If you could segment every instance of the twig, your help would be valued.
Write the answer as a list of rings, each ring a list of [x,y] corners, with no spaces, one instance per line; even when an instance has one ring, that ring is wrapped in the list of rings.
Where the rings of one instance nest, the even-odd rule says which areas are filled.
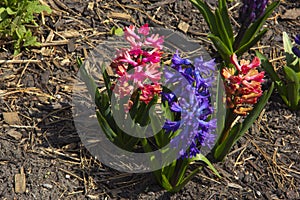
[[[41,60],[0,60],[0,64],[22,64],[37,63],[41,63]]]

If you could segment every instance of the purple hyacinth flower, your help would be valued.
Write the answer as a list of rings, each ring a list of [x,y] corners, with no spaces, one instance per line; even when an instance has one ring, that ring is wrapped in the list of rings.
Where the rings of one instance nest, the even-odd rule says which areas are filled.
[[[292,50],[295,55],[299,58],[300,58],[300,50],[297,46],[293,46],[295,47],[292,47]],[[294,39],[295,43],[299,45],[300,45],[300,34],[297,34]]]
[[[268,1],[269,0],[242,0],[243,4],[243,5],[240,10],[239,19],[240,23],[244,25],[244,27],[247,27],[252,23],[261,17],[262,17],[265,12]]]
[[[188,59],[185,59],[180,57],[178,51],[176,51],[176,52],[173,56],[171,62],[172,60],[172,64],[171,67],[179,71],[180,73],[181,69],[181,65],[190,65],[191,63],[192,62]]]
[[[181,121],[173,121],[167,120],[163,127],[167,133],[178,130],[180,124],[182,124],[183,128],[179,135],[175,136],[171,141],[171,145],[175,148],[182,148],[188,144],[189,149],[180,149],[179,153],[181,158],[190,158],[196,156],[200,151],[201,146],[211,147],[216,139],[214,134],[210,134],[216,129],[216,120],[209,119],[213,112],[213,108],[210,101],[210,94],[209,89],[215,79],[216,74],[214,59],[206,62],[201,58],[196,59],[193,67],[189,60],[181,58],[177,52],[173,55],[171,67],[181,73],[179,77],[176,75],[171,75],[167,69],[165,74],[166,82],[172,82],[176,81],[177,87],[171,91],[175,93],[162,92],[162,101],[167,101],[172,112],[180,113]],[[176,99],[174,93],[179,96]],[[187,79],[189,84],[185,84]],[[205,78],[202,77],[203,74]]]
[[[294,39],[296,44],[300,45],[300,34],[297,34]]]
[[[295,47],[292,48],[293,53],[299,58],[300,58],[300,49],[295,46]]]
[[[164,129],[168,132],[174,131],[173,132],[177,131],[180,126],[180,121],[173,121],[167,120],[164,125],[163,128]]]

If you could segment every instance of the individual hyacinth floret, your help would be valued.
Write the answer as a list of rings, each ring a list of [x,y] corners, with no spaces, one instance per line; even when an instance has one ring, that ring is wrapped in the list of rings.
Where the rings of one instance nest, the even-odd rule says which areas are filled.
[[[246,115],[252,109],[252,105],[256,104],[259,98],[262,94],[262,84],[264,76],[264,72],[259,72],[256,68],[260,66],[260,62],[259,58],[255,57],[251,63],[245,60],[241,60],[239,65],[236,54],[231,56],[231,62],[234,66],[234,68],[228,68],[226,67],[222,69],[221,73],[224,79],[225,89],[226,95],[227,107],[233,109],[233,112],[239,115]]]
[[[299,45],[300,47],[300,34],[299,34],[297,35],[296,35],[294,40],[295,40],[296,45],[294,47],[292,47],[292,50],[295,55],[299,58],[300,58],[300,50],[298,46],[297,45]]]
[[[251,23],[255,21],[263,15],[265,11],[268,1],[269,0],[242,0],[243,5],[242,6],[240,10],[239,17],[239,19],[240,23],[244,25],[244,27],[248,27]]]
[[[210,98],[209,88],[211,85],[206,81],[209,80],[201,77],[202,70],[206,71],[210,69],[214,69],[215,63],[213,61],[204,62],[202,58],[196,59],[193,67],[190,60],[181,58],[177,52],[173,57],[171,67],[180,73],[178,76],[173,73],[165,73],[166,79],[170,82],[177,82],[180,84],[175,87],[179,90],[179,97],[186,97],[179,100],[176,97],[174,93],[166,92],[162,92],[162,100],[168,103],[171,111],[181,114],[181,120],[175,121],[167,120],[163,127],[167,133],[174,132],[182,125],[189,127],[184,127],[179,136],[174,137],[171,141],[171,144],[176,147],[182,147],[181,143],[185,143],[189,144],[189,148],[180,150],[180,156],[183,158],[193,157],[200,153],[200,146],[204,147],[205,146],[210,148],[214,145],[215,139],[215,134],[211,133],[216,129],[216,119],[210,119],[213,109],[211,105]],[[187,80],[189,84],[185,84]],[[181,124],[182,122],[186,122],[185,124]]]

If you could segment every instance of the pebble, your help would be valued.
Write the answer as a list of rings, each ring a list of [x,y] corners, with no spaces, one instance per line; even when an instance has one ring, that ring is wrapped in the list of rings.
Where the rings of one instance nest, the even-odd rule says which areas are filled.
[[[67,178],[65,179],[69,179],[70,177],[71,176],[67,174],[65,177]]]
[[[52,189],[53,187],[53,185],[49,184],[42,184],[43,187],[48,189]]]
[[[256,191],[256,194],[259,196],[261,196],[261,192],[260,191]]]

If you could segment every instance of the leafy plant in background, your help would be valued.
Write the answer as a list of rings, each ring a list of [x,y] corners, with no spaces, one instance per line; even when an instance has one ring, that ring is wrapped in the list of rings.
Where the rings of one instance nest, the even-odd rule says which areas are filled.
[[[0,38],[4,39],[5,38],[11,38],[14,42],[14,54],[18,54],[23,46],[24,47],[34,46],[38,46],[41,44],[36,40],[36,36],[33,36],[31,30],[26,26],[31,25],[38,26],[34,19],[35,15],[33,14],[38,14],[44,11],[47,11],[47,13],[51,13],[51,9],[47,6],[39,4],[41,3],[37,0],[2,0],[0,3]]]
[[[220,136],[211,152],[211,161],[222,161],[229,152],[231,148],[238,140],[252,125],[265,105],[273,90],[273,85],[269,90],[263,94],[261,88],[261,84],[263,81],[264,73],[257,70],[260,64],[259,58],[254,58],[253,62],[242,60],[238,63],[238,57],[240,57],[260,40],[266,32],[267,28],[261,29],[266,20],[277,6],[279,5],[280,1],[276,1],[267,6],[268,0],[243,0],[239,13],[238,21],[240,26],[239,26],[237,35],[235,36],[228,12],[228,8],[225,0],[218,0],[218,6],[214,11],[210,9],[209,5],[205,2],[201,0],[190,0],[200,11],[208,25],[211,32],[208,36],[224,61],[219,66],[220,76],[224,83],[226,96],[226,116],[223,117],[218,114],[218,129]],[[216,104],[221,106],[223,102],[222,98],[218,98],[219,102]]]
[[[232,25],[231,25],[227,7],[226,0],[218,0],[218,6],[213,12],[210,8],[205,1],[201,0],[190,0],[195,7],[197,7],[203,16],[205,20],[208,25],[211,32],[208,36],[211,40],[221,56],[224,61],[228,64],[230,64],[230,56],[235,53],[238,57],[255,45],[263,36],[267,32],[266,28],[261,29],[266,20],[271,14],[275,8],[279,5],[280,1],[275,1],[267,6],[268,0],[243,0],[242,2],[243,4],[240,10],[238,21],[240,26],[238,32],[237,36],[235,37]]]
[[[277,89],[284,102],[287,106],[293,110],[300,110],[300,51],[298,45],[300,45],[300,35],[295,36],[295,46],[293,46],[291,41],[288,36],[286,32],[283,32],[283,42],[286,59],[286,65],[283,67],[284,75],[281,79],[274,70],[272,65],[265,56],[260,53],[261,52],[256,51],[257,56],[262,60],[262,65],[265,71],[269,74]]]
[[[91,95],[95,97],[95,103],[98,109],[96,113],[100,125],[106,135],[112,142],[120,147],[129,151],[135,151],[141,147],[145,152],[151,152],[159,149],[165,156],[169,156],[170,151],[163,152],[164,147],[169,143],[171,149],[176,149],[178,153],[177,158],[170,163],[163,165],[161,169],[156,170],[154,174],[159,184],[169,191],[175,192],[180,190],[203,166],[198,167],[193,171],[187,175],[188,166],[197,161],[201,161],[206,164],[219,176],[218,172],[214,168],[208,160],[200,153],[200,148],[207,146],[211,148],[215,141],[215,134],[213,134],[216,126],[216,121],[211,117],[213,110],[210,101],[209,87],[214,77],[202,78],[201,74],[208,75],[210,70],[214,70],[215,63],[212,61],[205,62],[200,58],[196,59],[193,66],[190,60],[181,58],[177,51],[172,57],[170,66],[162,59],[164,55],[163,48],[164,37],[157,34],[148,35],[150,30],[147,24],[138,29],[138,35],[134,26],[126,27],[124,33],[125,39],[130,43],[130,48],[125,48],[119,49],[110,66],[117,76],[116,80],[112,79],[107,72],[107,66],[102,66],[102,73],[106,90],[99,92],[94,81],[87,72],[81,62],[80,71]],[[123,121],[131,127],[135,127],[134,131],[138,133],[140,137],[134,137],[126,133],[123,126],[118,126],[118,121]],[[151,108],[155,107],[160,104],[166,120],[155,119],[156,115],[151,112]],[[156,133],[151,137],[146,137],[144,129],[140,127],[150,125]],[[121,117],[119,120],[114,118],[113,112],[117,112]],[[129,114],[133,122],[125,120]],[[175,93],[170,89],[173,84],[177,85],[174,89]],[[117,104],[113,104],[113,95],[117,100]],[[162,79],[166,80],[165,85],[161,83]],[[187,148],[182,145],[182,143],[187,144]],[[157,162],[155,157],[152,162]]]

